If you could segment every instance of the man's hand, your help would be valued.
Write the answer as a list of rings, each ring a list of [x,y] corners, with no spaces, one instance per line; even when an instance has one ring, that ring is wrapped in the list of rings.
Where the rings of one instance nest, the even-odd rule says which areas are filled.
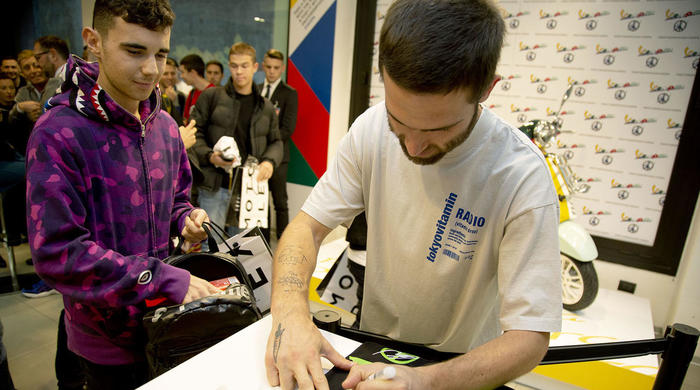
[[[430,381],[426,374],[419,369],[397,365],[392,365],[396,370],[396,375],[391,379],[368,379],[373,374],[378,375],[388,365],[381,363],[374,363],[366,365],[354,365],[342,385],[343,389],[369,390],[374,389],[430,389]]]
[[[181,304],[185,304],[204,297],[219,293],[222,291],[220,290],[205,280],[197,277],[193,275],[190,275],[190,281],[189,285],[188,290]]]
[[[196,122],[194,119],[191,119],[189,123],[186,127],[181,125],[179,128],[180,135],[184,143],[185,149],[188,149],[194,145],[196,141],[196,126],[195,128]]]
[[[207,235],[202,226],[202,223],[209,220],[208,216],[205,210],[201,209],[195,209],[185,218],[185,225],[181,233],[182,236],[185,240],[183,250],[187,250],[192,245],[200,242],[207,238]]]
[[[352,367],[352,363],[337,352],[321,334],[308,315],[302,315],[290,314],[281,321],[273,320],[273,324],[268,341],[265,362],[268,382],[272,386],[280,386],[282,390],[293,390],[296,382],[300,390],[329,390],[328,384],[321,365],[320,357],[322,356],[341,369],[348,370]]]
[[[266,160],[259,164],[257,168],[258,172],[257,181],[259,182],[268,180],[272,175],[274,168],[271,162]]]
[[[173,102],[173,104],[176,104],[177,102],[177,93],[174,88],[173,86],[167,86],[169,87],[165,88],[163,95],[170,98]]]
[[[227,170],[231,167],[234,161],[233,160],[229,161],[225,160],[221,157],[222,155],[223,154],[219,151],[214,151],[211,155],[209,159],[210,163],[215,166]]]
[[[42,113],[42,108],[40,103],[35,101],[25,101],[23,102],[17,103],[20,110],[25,113],[28,118],[34,123]]]

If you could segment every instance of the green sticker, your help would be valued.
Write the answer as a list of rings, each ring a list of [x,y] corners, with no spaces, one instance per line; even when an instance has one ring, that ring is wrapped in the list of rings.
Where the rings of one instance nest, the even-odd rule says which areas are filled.
[[[379,353],[387,360],[395,364],[406,365],[416,361],[420,357],[388,348],[383,348]]]
[[[371,362],[358,357],[350,356],[349,355],[348,359],[358,364],[359,365],[365,365],[373,363]]]

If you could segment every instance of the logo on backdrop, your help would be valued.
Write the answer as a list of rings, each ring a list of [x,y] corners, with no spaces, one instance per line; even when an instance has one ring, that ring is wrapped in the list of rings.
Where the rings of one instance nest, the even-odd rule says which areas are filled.
[[[613,79],[608,79],[607,84],[608,89],[610,89],[614,91],[613,95],[616,100],[624,100],[627,95],[627,89],[631,87],[636,87],[638,84],[634,82],[623,82],[619,83],[612,80]]]
[[[620,13],[620,20],[625,21],[630,20],[627,24],[627,29],[632,32],[636,32],[641,27],[641,23],[640,18],[649,16],[654,15],[653,11],[632,12],[634,13],[627,12],[623,9]]]
[[[687,23],[684,19],[692,16],[700,14],[699,10],[682,12],[672,11],[671,9],[667,9],[665,13],[666,18],[665,19],[666,21],[675,20],[673,24],[673,30],[676,32],[681,32],[685,31],[687,27]]]
[[[634,183],[625,184],[618,182],[614,177],[611,181],[611,189],[615,189],[618,190],[617,195],[618,199],[623,200],[627,200],[630,196],[630,189],[641,188],[641,184],[632,184]]]
[[[557,11],[550,13],[541,9],[539,12],[540,19],[546,19],[545,25],[548,30],[553,30],[557,27],[558,23],[556,19],[557,18],[566,14],[566,11]]]
[[[636,217],[636,218],[628,216],[625,212],[622,212],[620,222],[627,223],[627,231],[633,234],[637,233],[640,229],[640,224],[645,223],[652,222],[651,218],[641,217]]]
[[[605,154],[601,159],[602,164],[609,165],[613,163],[613,158],[612,154],[621,153],[625,150],[618,148],[613,148],[609,149],[599,146],[601,145],[596,144],[594,149],[596,154]]]
[[[543,44],[535,44],[531,45],[527,44],[524,42],[520,41],[519,44],[519,50],[522,51],[526,52],[525,60],[526,58],[526,60],[531,62],[535,60],[537,56],[537,55],[535,51],[536,50],[542,49],[547,46]]]
[[[603,127],[603,120],[614,118],[614,115],[610,114],[605,114],[605,113],[597,115],[587,110],[584,113],[584,120],[588,121],[592,121],[591,126],[591,130],[596,132],[600,131]]]
[[[557,53],[564,53],[562,59],[564,63],[569,63],[573,62],[574,58],[574,51],[586,48],[582,45],[574,45],[570,47],[565,46],[560,43],[556,43],[556,49]]]
[[[598,24],[597,18],[601,18],[600,17],[609,15],[609,11],[596,11],[591,14],[579,8],[578,14],[579,20],[585,20],[585,28],[590,31],[595,30]]]
[[[664,87],[660,86],[653,81],[650,82],[650,86],[649,93],[662,92],[657,95],[657,102],[660,104],[666,104],[670,100],[671,96],[669,92],[676,90],[684,89],[684,85],[671,85]]]
[[[672,49],[668,48],[660,48],[653,50],[645,48],[644,46],[640,45],[638,51],[640,57],[646,57],[645,61],[645,65],[650,68],[656,67],[659,63],[659,56],[668,53],[672,52]]]
[[[615,58],[616,53],[618,53],[622,51],[626,51],[628,49],[625,47],[605,47],[600,44],[596,44],[595,50],[597,55],[602,55],[603,61],[602,59],[603,64],[609,66],[615,63]]]
[[[516,29],[519,27],[520,23],[519,17],[529,14],[529,12],[518,12],[514,14],[510,13],[504,16],[504,20],[508,20],[508,24],[511,29]]]
[[[611,215],[609,211],[601,210],[593,210],[587,207],[588,206],[583,206],[583,210],[582,211],[583,215],[585,215],[589,216],[588,221],[589,225],[593,226],[597,226],[601,223],[600,217],[607,215]]]
[[[557,149],[565,150],[564,151],[562,155],[563,158],[568,161],[574,158],[575,154],[573,150],[574,149],[580,148],[584,148],[586,146],[583,144],[573,144],[569,145],[564,143],[559,139],[558,138],[556,142],[557,146]]]

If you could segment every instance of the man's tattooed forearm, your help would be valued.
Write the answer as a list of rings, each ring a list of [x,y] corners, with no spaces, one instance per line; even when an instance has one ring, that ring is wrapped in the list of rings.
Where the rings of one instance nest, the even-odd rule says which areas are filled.
[[[279,326],[275,332],[275,337],[273,347],[273,358],[275,363],[277,363],[277,358],[279,350],[281,343],[281,337],[285,330],[281,328],[281,323],[277,325]]]
[[[299,246],[287,246],[282,250],[277,259],[277,262],[281,264],[295,265],[309,262],[307,258],[303,254],[302,248]]]
[[[292,272],[288,272],[287,274],[279,278],[277,282],[281,286],[285,292],[297,291],[301,291],[304,286],[304,282],[296,273]]]

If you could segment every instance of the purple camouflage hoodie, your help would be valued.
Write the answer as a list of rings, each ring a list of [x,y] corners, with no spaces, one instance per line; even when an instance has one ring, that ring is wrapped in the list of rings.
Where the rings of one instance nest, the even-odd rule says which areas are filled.
[[[145,299],[164,297],[167,305],[182,302],[189,285],[190,273],[160,262],[168,255],[169,238],[182,230],[185,218],[193,210],[188,198],[191,181],[191,171],[176,123],[166,112],[160,110],[160,94],[157,89],[139,107],[143,123],[116,103],[97,83],[98,65],[73,57],[68,62],[65,81],[60,92],[48,102],[49,109],[36,123],[27,148],[27,219],[31,251],[37,272],[47,284],[61,292],[64,300],[69,349],[95,363],[108,365],[125,364],[143,359],[143,338],[140,325]]]

